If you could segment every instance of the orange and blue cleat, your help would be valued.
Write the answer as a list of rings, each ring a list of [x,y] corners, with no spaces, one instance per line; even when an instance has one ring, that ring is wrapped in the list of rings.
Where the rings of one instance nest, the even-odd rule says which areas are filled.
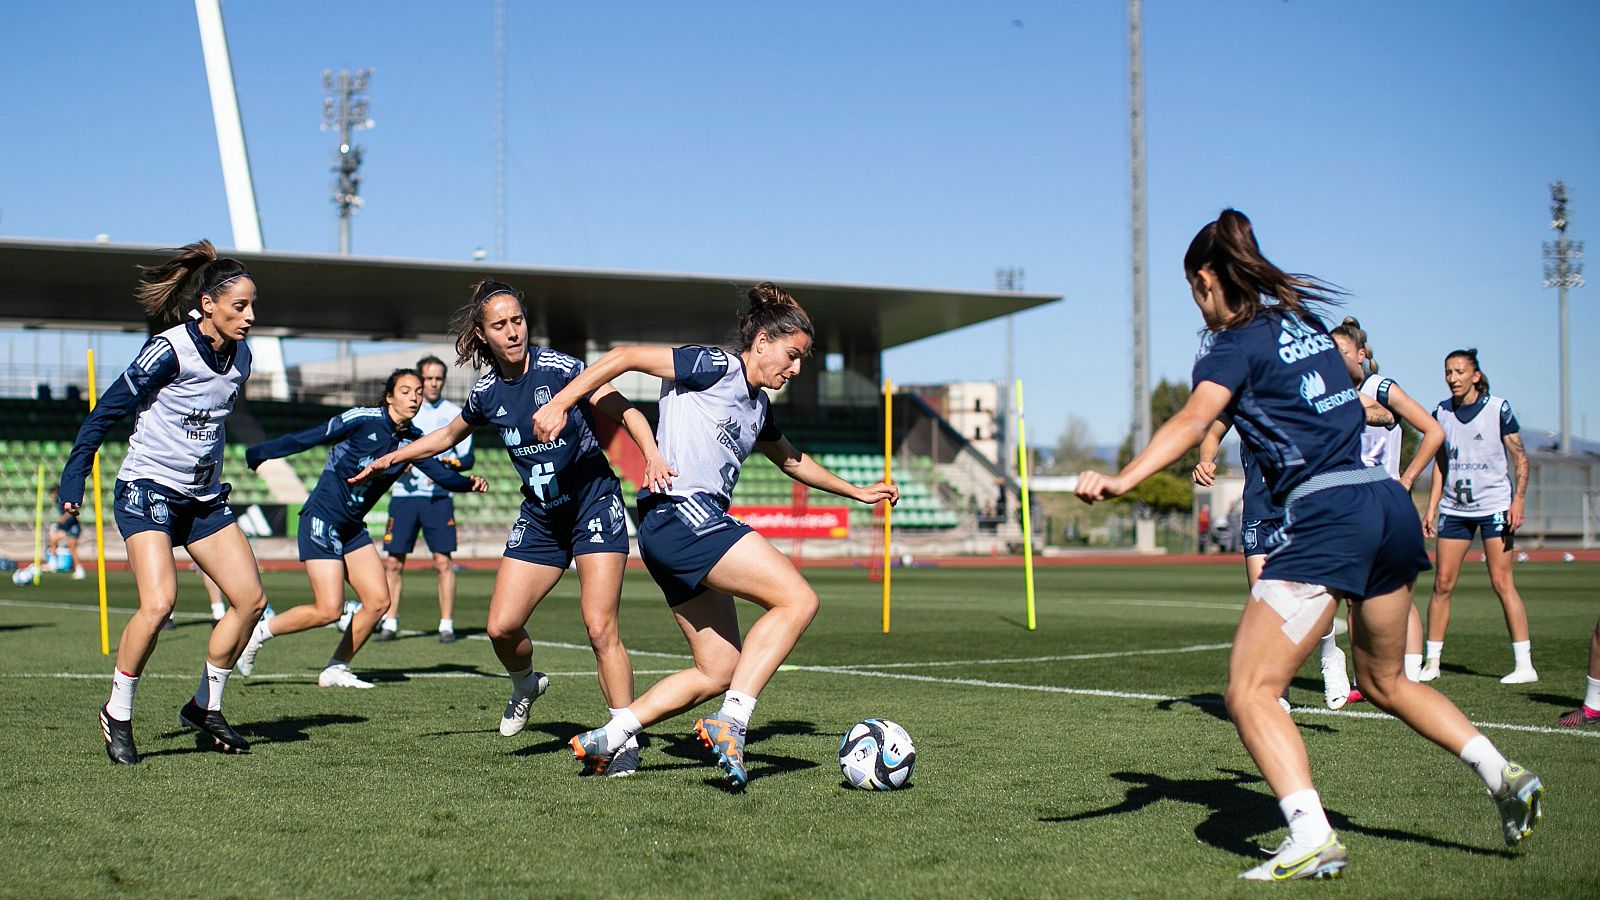
[[[744,764],[743,752],[746,734],[745,728],[730,720],[712,716],[700,719],[695,723],[694,732],[699,738],[703,745],[715,753],[718,766],[723,770],[726,782],[735,790],[743,789],[749,779]]]
[[[617,751],[609,746],[605,729],[601,727],[584,733],[572,738],[569,742],[576,760],[580,762],[588,772],[595,774],[604,774]]]

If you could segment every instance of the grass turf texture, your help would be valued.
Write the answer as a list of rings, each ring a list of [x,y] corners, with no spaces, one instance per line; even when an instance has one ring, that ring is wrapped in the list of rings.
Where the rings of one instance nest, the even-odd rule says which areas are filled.
[[[1041,569],[1038,632],[1025,632],[1019,570],[916,570],[895,573],[894,633],[880,634],[880,588],[857,569],[808,572],[824,603],[817,621],[760,701],[748,750],[752,781],[745,795],[727,795],[689,731],[693,713],[650,728],[640,774],[629,779],[578,778],[565,739],[606,719],[569,575],[533,616],[534,639],[576,646],[536,648],[536,665],[554,676],[523,734],[507,740],[495,732],[508,687],[483,639],[440,645],[431,634],[366,647],[354,669],[381,684],[372,691],[319,689],[314,682],[337,637],[328,629],[276,639],[260,655],[256,677],[229,682],[226,711],[256,749],[243,758],[198,751],[174,714],[195,687],[209,625],[197,579],[183,577],[178,629],[164,633],[139,691],[134,730],[144,762],[128,769],[107,763],[93,713],[107,695],[111,661],[98,654],[93,579],[0,589],[0,836],[8,872],[0,896],[285,896],[702,894],[706,889],[751,895],[1116,895],[1217,896],[1259,891],[1234,879],[1283,835],[1280,814],[1221,709],[1227,650],[1039,661],[990,661],[1197,647],[1229,642],[1243,598],[1241,565]],[[1521,851],[1505,851],[1492,804],[1468,769],[1393,720],[1296,712],[1325,802],[1353,857],[1344,880],[1318,889],[1332,895],[1593,897],[1599,892],[1600,728],[1580,735],[1486,729],[1498,746],[1546,780],[1547,820]],[[1579,700],[1600,565],[1521,565],[1541,683],[1500,686],[1511,660],[1500,613],[1480,564],[1464,571],[1439,686],[1476,721],[1546,727]],[[910,730],[919,752],[911,789],[880,795],[845,789],[834,759],[840,734],[868,715],[892,717]],[[649,579],[630,572],[624,592],[621,633],[635,655],[641,689],[679,665],[686,646]],[[480,636],[492,576],[462,571],[456,627]],[[409,574],[404,627],[432,626],[432,573]],[[268,573],[267,591],[279,611],[309,596],[302,573]],[[1293,684],[1295,703],[1322,707],[1315,657]],[[133,606],[131,577],[112,575],[113,607]],[[1156,695],[1158,699],[1048,691],[1043,687]],[[112,612],[113,642],[127,616]]]

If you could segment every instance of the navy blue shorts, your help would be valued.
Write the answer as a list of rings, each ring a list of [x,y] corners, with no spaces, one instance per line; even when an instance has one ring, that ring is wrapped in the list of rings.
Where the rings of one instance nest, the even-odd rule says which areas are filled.
[[[1475,533],[1480,531],[1485,541],[1495,537],[1504,539],[1507,549],[1510,549],[1513,533],[1509,530],[1508,513],[1503,511],[1486,516],[1463,516],[1451,513],[1440,513],[1437,528],[1437,538],[1471,541]]]
[[[58,521],[52,524],[50,529],[52,533],[60,533],[72,538],[77,538],[81,536],[82,527],[80,522],[75,518],[71,524],[64,526]]]
[[[299,559],[303,561],[322,559],[341,560],[353,551],[374,544],[362,521],[337,523],[328,521],[302,509],[297,536]]]
[[[1286,511],[1282,542],[1270,551],[1261,578],[1321,585],[1358,599],[1381,595],[1413,582],[1419,573],[1433,568],[1427,557],[1419,519],[1409,496],[1395,479],[1331,487],[1294,501]]]
[[[521,506],[518,519],[509,534],[503,556],[539,565],[566,568],[575,556],[605,552],[627,554],[629,550],[626,515],[622,500],[620,482],[613,476],[607,475],[592,480],[574,492],[573,498],[555,509],[548,509],[527,499]]]
[[[1284,520],[1280,517],[1245,522],[1243,532],[1243,549],[1246,557],[1268,554],[1281,540]]]
[[[457,550],[457,536],[452,497],[440,497],[403,497],[391,498],[383,542],[384,552],[390,555],[405,556],[413,551],[420,530],[431,553],[451,554]]]
[[[131,483],[118,480],[115,486],[114,518],[123,540],[139,532],[158,531],[167,534],[173,546],[184,546],[201,540],[233,524],[235,519],[226,499],[232,486],[224,484],[218,496],[207,500],[197,500],[147,479],[138,479]]]
[[[718,504],[700,494],[692,498],[662,497],[654,496],[641,503],[639,538],[641,555],[649,572],[662,590],[669,606],[677,606],[704,592],[703,579],[735,543],[754,530],[726,513]]]

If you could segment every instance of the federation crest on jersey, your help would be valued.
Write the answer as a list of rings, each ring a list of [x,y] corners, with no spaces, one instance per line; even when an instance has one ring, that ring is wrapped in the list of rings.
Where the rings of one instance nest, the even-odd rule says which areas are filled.
[[[522,442],[520,428],[516,427],[499,429],[503,443],[508,447],[514,447],[519,446]]]
[[[1301,376],[1300,395],[1309,402],[1313,402],[1317,398],[1326,393],[1326,384],[1320,372],[1313,370]]]
[[[149,513],[152,520],[159,524],[167,524],[170,518],[170,509],[164,496],[152,493],[150,496]]]
[[[552,396],[549,386],[545,385],[541,385],[536,388],[534,400],[536,409],[550,403]]]

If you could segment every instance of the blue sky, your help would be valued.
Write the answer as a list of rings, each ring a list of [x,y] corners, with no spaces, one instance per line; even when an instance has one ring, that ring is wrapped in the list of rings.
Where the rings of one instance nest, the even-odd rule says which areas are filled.
[[[1017,373],[1028,384],[1030,438],[1049,443],[1073,414],[1087,421],[1097,443],[1116,443],[1129,424],[1129,283],[1125,3],[832,3],[511,4],[509,258],[520,262],[988,289],[998,266],[1025,267],[1027,289],[1064,294],[1065,302],[1017,317]],[[1153,2],[1145,7],[1153,373],[1186,380],[1200,323],[1179,270],[1191,234],[1228,204],[1252,215],[1267,254],[1286,268],[1318,274],[1347,288],[1384,368],[1427,405],[1443,396],[1442,356],[1457,346],[1476,345],[1495,386],[1529,427],[1557,426],[1555,292],[1540,287],[1550,179],[1565,179],[1573,200],[1573,237],[1600,239],[1600,4],[1580,2]],[[323,68],[374,67],[363,208],[354,227],[358,254],[458,259],[492,243],[491,3],[456,3],[225,3],[224,12],[268,247],[330,253],[338,246],[330,194],[333,136],[319,131]],[[192,3],[9,2],[0,9],[0,234],[176,244],[204,235],[231,240]],[[1002,376],[1004,326],[992,323],[889,351],[887,373],[900,383]],[[1572,293],[1574,430],[1600,437],[1600,315],[1594,286]]]

